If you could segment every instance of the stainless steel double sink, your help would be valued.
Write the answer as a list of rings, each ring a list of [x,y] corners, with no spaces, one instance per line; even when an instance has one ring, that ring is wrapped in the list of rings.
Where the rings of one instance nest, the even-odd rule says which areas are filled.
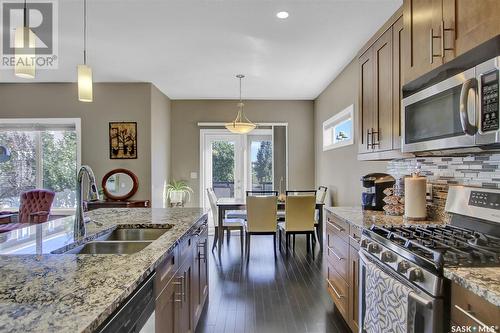
[[[165,228],[118,228],[102,236],[97,239],[66,251],[63,249],[56,250],[51,253],[56,254],[131,254],[136,253],[142,250],[169,230],[172,226],[169,225]]]

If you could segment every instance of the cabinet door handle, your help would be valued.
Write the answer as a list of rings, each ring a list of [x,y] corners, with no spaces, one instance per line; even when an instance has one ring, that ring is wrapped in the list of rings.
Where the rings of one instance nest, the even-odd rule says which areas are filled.
[[[443,19],[441,22],[440,29],[441,27],[441,53],[443,58],[445,54],[445,51],[453,51],[454,49],[454,47],[448,48],[445,47],[445,32],[450,31],[454,31],[454,29],[452,28],[445,28],[445,24]]]
[[[438,35],[434,35],[434,30],[431,28],[429,31],[429,43],[430,43],[429,47],[430,53],[429,55],[430,59],[429,58],[430,64],[433,64],[433,61],[434,57],[442,57],[445,55],[441,54],[434,54],[434,52],[433,43],[434,39],[441,38],[442,40],[442,35],[441,37]]]
[[[472,311],[468,311],[464,309],[457,305],[454,305],[454,307],[465,315],[473,321],[480,325],[484,327],[488,327],[489,329],[489,326],[484,323],[474,316]]]
[[[371,146],[370,140],[371,134],[370,129],[367,129],[367,133],[366,144],[366,146],[367,144],[366,149],[369,150]]]
[[[380,145],[379,138],[380,129],[379,128],[376,132],[372,127],[371,138],[371,143],[373,149],[375,147],[373,146],[378,146]],[[374,137],[375,133],[377,136],[377,141],[375,141]]]
[[[340,261],[344,260],[345,258],[340,257],[334,250],[333,248],[329,247],[328,246],[328,250]]]
[[[358,243],[360,242],[358,237],[355,235],[351,236],[350,234],[349,237],[349,238],[355,242]]]
[[[339,232],[343,232],[344,230],[344,229],[339,227],[335,224],[329,219],[327,221],[331,226],[333,228],[337,231]]]
[[[339,299],[341,299],[345,297],[345,296],[340,294],[328,279],[326,280],[328,284],[333,291]]]

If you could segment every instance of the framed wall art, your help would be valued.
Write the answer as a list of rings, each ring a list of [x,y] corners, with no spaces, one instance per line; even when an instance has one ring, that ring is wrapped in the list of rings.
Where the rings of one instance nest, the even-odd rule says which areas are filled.
[[[109,122],[109,135],[110,155],[110,159],[137,159],[137,122]]]

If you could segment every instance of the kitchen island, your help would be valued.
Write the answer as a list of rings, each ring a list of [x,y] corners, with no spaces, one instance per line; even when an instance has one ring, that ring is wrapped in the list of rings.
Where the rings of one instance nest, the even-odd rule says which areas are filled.
[[[0,235],[0,332],[92,332],[98,329],[151,274],[158,270],[186,239],[202,225],[206,225],[207,215],[203,209],[193,208],[150,209],[139,208],[135,209],[100,209],[87,213],[91,220],[87,225],[87,236],[77,244],[73,238],[73,216],[6,233]],[[53,250],[59,253],[102,236],[117,228],[163,228],[168,229],[165,233],[139,252],[127,255],[113,254],[52,254]]]

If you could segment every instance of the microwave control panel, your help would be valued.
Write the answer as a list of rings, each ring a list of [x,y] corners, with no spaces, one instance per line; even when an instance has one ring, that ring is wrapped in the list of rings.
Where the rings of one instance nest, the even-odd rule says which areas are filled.
[[[481,128],[482,132],[496,131],[499,130],[499,71],[495,69],[495,71],[487,73],[481,76]]]

